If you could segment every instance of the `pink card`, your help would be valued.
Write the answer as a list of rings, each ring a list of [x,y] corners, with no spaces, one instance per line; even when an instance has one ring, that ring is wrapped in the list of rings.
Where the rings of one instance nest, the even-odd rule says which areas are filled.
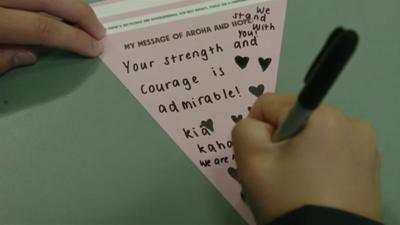
[[[236,122],[247,116],[250,107],[262,93],[275,91],[287,0],[190,0],[146,1],[140,3],[127,0],[112,0],[93,5],[97,14],[108,31],[108,37],[104,40],[105,52],[102,59],[105,63],[132,94],[146,109],[196,166],[249,224],[256,224],[248,207],[241,198],[241,188],[235,179],[236,168],[230,133]]]

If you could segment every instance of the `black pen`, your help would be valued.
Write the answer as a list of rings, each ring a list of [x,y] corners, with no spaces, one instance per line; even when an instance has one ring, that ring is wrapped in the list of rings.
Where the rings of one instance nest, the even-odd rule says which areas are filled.
[[[357,33],[352,30],[346,30],[342,28],[337,28],[329,37],[324,47],[314,62],[307,74],[305,80],[305,85],[301,92],[295,105],[291,110],[286,118],[272,137],[273,142],[279,142],[293,137],[302,130],[311,114],[320,104],[357,48],[359,39]]]

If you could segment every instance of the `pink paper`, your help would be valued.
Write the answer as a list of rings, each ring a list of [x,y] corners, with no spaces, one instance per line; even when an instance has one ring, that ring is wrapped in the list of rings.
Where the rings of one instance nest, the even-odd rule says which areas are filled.
[[[211,14],[181,19],[171,22],[143,27],[111,34],[104,40],[105,52],[102,59],[118,78],[141,103],[151,115],[227,200],[250,225],[255,223],[248,206],[240,199],[241,187],[228,172],[229,167],[236,168],[230,134],[233,127],[240,118],[247,116],[249,108],[262,93],[275,91],[286,7],[286,0],[261,1],[249,3],[245,6],[227,10],[221,5],[219,11]],[[159,38],[162,43],[152,44],[150,38]],[[128,16],[144,15],[140,12],[132,12]],[[194,4],[206,3],[211,1],[190,1]],[[243,4],[230,0],[225,0],[231,4]],[[112,17],[116,19],[126,19],[117,16]],[[163,7],[159,7],[161,12]]]

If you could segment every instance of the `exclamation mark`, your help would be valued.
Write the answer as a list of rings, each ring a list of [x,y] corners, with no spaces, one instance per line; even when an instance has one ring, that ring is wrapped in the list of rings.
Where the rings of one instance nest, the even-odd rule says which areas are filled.
[[[241,97],[242,97],[238,87],[236,85],[235,88],[240,98]]]

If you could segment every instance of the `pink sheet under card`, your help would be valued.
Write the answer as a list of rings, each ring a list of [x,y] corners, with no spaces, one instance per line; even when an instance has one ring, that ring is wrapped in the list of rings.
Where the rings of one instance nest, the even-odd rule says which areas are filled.
[[[254,220],[249,209],[241,198],[241,188],[235,179],[236,169],[230,133],[234,125],[247,115],[251,106],[262,93],[275,91],[287,0],[180,0],[146,1],[114,0],[92,5],[108,32],[108,37],[104,40],[105,52],[101,58],[122,83],[145,108],[195,165],[249,224],[254,224]]]

